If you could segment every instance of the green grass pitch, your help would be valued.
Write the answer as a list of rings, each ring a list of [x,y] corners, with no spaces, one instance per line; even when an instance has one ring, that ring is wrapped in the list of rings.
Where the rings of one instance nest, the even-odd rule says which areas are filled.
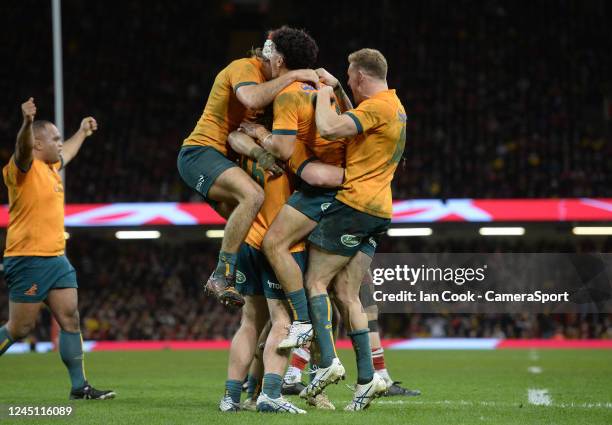
[[[331,386],[328,392],[338,410],[331,412],[308,409],[308,415],[295,416],[246,412],[223,414],[216,410],[222,393],[226,370],[227,351],[100,352],[87,354],[86,371],[90,382],[100,388],[117,390],[117,399],[109,401],[81,401],[72,403],[76,411],[71,418],[58,419],[42,418],[0,419],[1,423],[72,424],[290,424],[445,424],[612,424],[612,351],[563,350],[433,351],[389,351],[385,353],[387,365],[394,379],[401,380],[409,387],[421,389],[423,393],[419,398],[379,398],[366,412],[348,413],[341,410],[351,397],[351,392],[344,383]],[[44,354],[6,355],[0,358],[0,405],[6,414],[7,406],[33,406],[68,405],[69,380],[57,353]],[[342,350],[340,354],[347,369],[349,384],[356,378],[352,352]],[[529,402],[528,389],[541,391],[535,401],[539,406]],[[529,372],[530,367],[540,368],[540,373]],[[305,407],[304,402],[295,399],[300,406]]]

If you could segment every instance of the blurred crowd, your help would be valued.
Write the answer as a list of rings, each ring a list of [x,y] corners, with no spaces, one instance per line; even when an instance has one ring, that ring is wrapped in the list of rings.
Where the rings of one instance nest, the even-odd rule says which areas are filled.
[[[181,182],[176,169],[176,154],[201,114],[215,74],[227,64],[264,40],[265,30],[286,24],[307,29],[320,45],[320,63],[346,83],[347,54],[361,47],[379,48],[389,60],[389,86],[396,89],[408,112],[406,153],[393,182],[395,198],[612,197],[612,54],[612,4],[603,0],[564,0],[529,3],[494,0],[481,2],[436,0],[416,2],[371,2],[339,1],[326,3],[323,11],[313,9],[312,4],[280,1],[123,1],[87,2],[64,0],[62,4],[66,136],[72,135],[85,115],[94,115],[101,126],[67,170],[67,203],[158,201],[198,201],[197,196]],[[68,254],[78,272],[81,317],[85,339],[230,339],[239,323],[239,314],[228,312],[203,294],[201,284],[215,265],[217,246],[202,244],[175,244],[108,241],[78,237],[70,241]],[[53,76],[50,2],[43,8],[37,0],[3,3],[0,15],[0,43],[7,59],[0,69],[0,139],[0,161],[5,164],[14,150],[13,141],[20,125],[19,104],[33,95],[38,107],[38,118],[53,120]],[[611,315],[413,315],[381,315],[381,328],[385,337],[449,336],[527,338],[612,338]],[[491,244],[483,239],[432,241],[387,238],[381,242],[379,252],[590,252],[612,252],[612,241],[542,241],[535,246],[523,241]],[[0,324],[8,318],[7,290],[0,290]],[[49,312],[42,312],[37,336],[48,339]],[[7,203],[7,190],[0,190],[0,203]]]
[[[80,313],[84,338],[97,340],[220,339],[231,338],[239,325],[240,313],[226,311],[213,299],[204,295],[201,285],[215,265],[216,246],[211,244],[193,243],[182,245],[151,242],[114,241],[76,237],[70,240],[68,255],[78,272]],[[612,315],[562,314],[553,315],[533,314],[446,314],[442,315],[424,314],[381,314],[380,319],[381,333],[388,338],[441,337],[542,338],[612,338]],[[8,318],[7,289],[2,281],[0,293],[0,324]],[[50,318],[48,312],[43,312],[36,333],[40,339],[48,339]],[[580,245],[557,246],[560,251],[589,251],[589,242]],[[473,245],[456,243],[453,247],[454,251],[474,252]],[[519,251],[523,248],[520,244],[496,246],[504,252]],[[424,253],[438,248],[435,244],[420,246]],[[480,247],[494,253],[496,245]],[[607,252],[612,252],[612,243],[602,248]],[[529,249],[546,249],[541,245],[531,245]]]
[[[366,2],[342,1],[326,3],[324,13],[316,13],[308,3],[273,1],[153,2],[83,2],[68,0],[63,2],[63,37],[66,135],[77,129],[82,116],[93,114],[101,126],[97,136],[88,140],[79,157],[67,170],[67,198],[68,202],[185,201],[198,199],[180,180],[176,171],[176,155],[184,137],[190,133],[204,106],[214,76],[227,62],[264,40],[266,29],[286,24],[308,29],[320,44],[320,64],[345,80],[347,53],[362,47],[377,47],[389,58],[389,85],[397,90],[409,114],[405,160],[397,171],[394,187],[395,198],[502,197],[612,197],[612,142],[610,138],[612,111],[612,34],[609,29],[612,6],[603,0],[584,2],[569,0],[529,3],[493,0],[483,2],[434,0],[419,2],[382,2],[375,7]],[[0,70],[0,89],[4,95],[0,111],[0,137],[12,142],[19,127],[19,104],[30,96],[35,96],[41,118],[53,119],[50,12],[31,0],[3,5],[2,43],[12,57]],[[7,141],[0,149],[0,160],[6,163],[14,147]],[[38,28],[21,36],[11,28]]]

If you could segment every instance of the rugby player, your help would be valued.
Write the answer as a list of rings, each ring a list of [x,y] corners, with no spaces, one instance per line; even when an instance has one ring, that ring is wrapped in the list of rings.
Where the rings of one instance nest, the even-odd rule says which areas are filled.
[[[394,381],[386,367],[384,354],[384,350],[381,343],[378,321],[378,308],[372,296],[373,286],[371,271],[369,269],[365,276],[360,289],[360,300],[367,315],[368,322],[369,336],[372,354],[372,358],[374,370],[384,379],[387,386],[387,391],[384,396],[420,396],[422,391],[410,389],[403,387],[399,381]],[[304,387],[302,383],[302,372],[311,359],[310,350],[303,348],[297,348],[293,350],[289,366],[283,380],[283,395],[295,395],[300,393]]]
[[[241,160],[242,165],[264,189],[264,202],[251,227],[245,241],[240,248],[237,261],[236,288],[247,300],[242,314],[241,325],[232,342],[229,359],[228,378],[225,395],[220,404],[220,411],[236,411],[240,409],[240,399],[243,383],[254,355],[258,338],[269,317],[271,325],[263,355],[264,369],[262,391],[257,401],[257,411],[278,411],[290,413],[306,413],[283,398],[279,393],[289,354],[268,349],[270,342],[275,343],[280,333],[281,339],[290,323],[288,307],[283,293],[271,268],[261,250],[261,243],[269,225],[294,190],[289,175],[274,176],[264,171],[254,160],[244,157]],[[306,263],[304,242],[292,247],[293,257],[304,268]],[[231,144],[241,151],[232,141],[248,135],[239,133],[230,135]]]
[[[265,371],[262,391],[257,401],[257,410],[294,413],[305,413],[281,397],[282,378],[287,364],[289,350],[278,352],[277,347],[286,334],[286,330],[291,322],[284,292],[266,258],[260,251],[261,244],[271,224],[293,191],[292,175],[271,176],[258,169],[256,162],[243,158],[242,163],[256,181],[263,185],[265,193],[264,205],[255,220],[246,241],[239,254],[237,280],[237,289],[249,300],[251,296],[262,292],[267,297],[272,326],[263,353]],[[279,156],[282,160],[290,159],[289,163],[304,162],[305,149],[295,152],[295,137],[312,138],[316,131],[312,94],[315,90],[310,84],[294,83],[284,89],[274,101],[274,127],[278,126],[279,118],[286,113],[292,114],[293,121],[288,122],[289,128],[294,128],[292,140],[281,140],[288,145],[280,147],[285,154]],[[273,77],[282,77],[293,67],[309,67],[314,65],[318,51],[315,41],[303,31],[285,27],[272,32],[262,52],[269,59]],[[343,171],[316,161],[310,161],[307,174],[316,177],[307,179],[311,183],[330,187],[339,185]],[[262,149],[246,134],[235,132],[230,135],[229,141],[234,151],[252,158],[257,156],[257,151]],[[248,366],[245,355],[240,374],[231,382],[233,398],[224,397],[222,410],[237,410],[240,394],[239,390]],[[290,247],[290,256],[297,266],[301,277],[304,272],[305,258],[303,241],[297,239],[295,244]],[[263,126],[244,123],[243,128],[267,131]],[[281,57],[276,49],[270,47],[273,42],[287,54]],[[294,108],[287,108],[287,99],[294,99]],[[252,379],[251,388],[255,388],[256,384]],[[254,341],[253,336],[249,343]]]
[[[281,91],[274,102],[274,120],[272,133],[261,126],[246,123],[242,125],[243,130],[253,137],[258,139],[264,148],[281,160],[288,160],[289,167],[302,181],[298,190],[294,193],[278,215],[264,238],[263,249],[282,286],[291,307],[292,321],[287,337],[279,343],[279,350],[306,345],[312,338],[312,330],[301,270],[291,256],[290,247],[307,236],[315,227],[323,212],[331,204],[344,176],[344,140],[327,141],[318,134],[314,120],[314,104],[316,97],[316,89],[306,84],[294,84]],[[280,33],[275,32],[267,42],[272,64],[285,72],[293,67],[301,53]],[[318,69],[321,82],[335,86],[339,102],[338,109],[350,107],[350,102],[335,78],[323,69]]]
[[[252,57],[233,61],[217,75],[211,90],[204,110],[192,133],[185,139],[178,155],[177,166],[180,174],[185,183],[201,195],[216,211],[227,219],[217,265],[205,285],[206,291],[215,295],[222,304],[241,307],[245,301],[235,288],[235,266],[240,246],[263,202],[263,191],[244,171],[228,158],[227,138],[230,133],[235,130],[244,119],[255,117],[256,113],[270,103],[283,88],[296,81],[307,81],[317,85],[318,77],[314,70],[298,69],[272,80],[269,65],[257,49]],[[266,169],[274,165],[274,159],[264,150],[257,159],[258,163]]]
[[[383,55],[375,49],[362,49],[349,55],[348,82],[358,107],[339,115],[330,110],[332,87],[322,87],[318,93],[316,107],[317,128],[322,136],[329,139],[351,138],[346,147],[346,165],[343,185],[308,238],[310,244],[306,286],[308,290],[313,325],[321,353],[320,365],[313,380],[300,394],[305,397],[320,393],[325,386],[344,377],[346,371],[336,355],[333,338],[331,316],[331,304],[327,289],[332,284],[338,306],[345,320],[357,357],[358,378],[353,400],[344,410],[353,411],[366,409],[373,399],[387,391],[384,379],[374,372],[369,337],[368,320],[359,298],[359,289],[375,251],[377,236],[387,230],[392,214],[391,180],[404,151],[406,126],[406,113],[394,90],[389,90],[386,82],[387,64]]]
[[[21,105],[23,124],[18,134],[14,153],[3,170],[3,178],[9,192],[9,222],[3,263],[5,277],[9,291],[9,322],[0,328],[0,356],[15,342],[26,336],[34,329],[40,308],[45,303],[60,326],[59,343],[59,353],[67,369],[71,383],[70,399],[113,399],[116,392],[109,390],[97,390],[88,383],[84,369],[84,358],[78,304],[76,272],[65,255],[64,216],[64,190],[59,170],[66,166],[78,153],[85,139],[98,129],[94,117],[84,117],[78,131],[64,143],[56,126],[48,121],[34,119],[37,111],[33,97]]]

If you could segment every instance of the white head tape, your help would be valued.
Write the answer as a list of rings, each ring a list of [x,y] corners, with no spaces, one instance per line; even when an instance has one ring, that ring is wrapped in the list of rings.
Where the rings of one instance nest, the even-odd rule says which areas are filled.
[[[263,57],[268,60],[271,60],[272,55],[275,48],[274,42],[272,40],[268,39],[269,40],[266,40],[263,47],[262,52]]]

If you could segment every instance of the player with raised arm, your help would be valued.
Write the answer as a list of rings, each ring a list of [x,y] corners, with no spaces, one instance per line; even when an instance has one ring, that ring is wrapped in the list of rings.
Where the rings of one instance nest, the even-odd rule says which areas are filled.
[[[85,375],[78,303],[76,272],[65,255],[64,218],[64,190],[59,170],[66,166],[78,153],[85,139],[98,129],[94,117],[83,118],[79,130],[64,143],[56,126],[48,121],[34,120],[37,112],[34,99],[30,99],[22,104],[23,124],[18,134],[14,153],[3,170],[3,178],[9,192],[9,222],[3,263],[5,277],[9,291],[9,322],[0,328],[0,356],[15,342],[28,335],[35,326],[40,308],[45,303],[60,326],[59,353],[68,371],[71,383],[70,399],[113,399],[116,392],[96,390],[88,382]]]
[[[257,111],[267,106],[284,87],[296,81],[309,81],[316,85],[319,76],[312,70],[296,70],[272,81],[268,62],[260,55],[260,49],[251,57],[233,61],[217,75],[203,112],[193,131],[184,141],[177,160],[178,170],[185,183],[200,194],[219,213],[227,219],[217,265],[205,285],[207,292],[214,294],[222,304],[242,307],[244,298],[234,289],[235,275],[235,266],[239,248],[263,202],[263,191],[246,173],[227,157],[228,153],[227,139],[229,134],[236,129],[243,120],[255,117]],[[272,164],[264,150],[258,161],[262,164]]]
[[[314,114],[314,104],[317,92],[315,88],[307,84],[294,83],[281,91],[274,101],[274,120],[272,133],[263,127],[246,123],[242,127],[248,134],[260,140],[263,147],[281,160],[288,160],[289,167],[301,178],[302,182],[278,215],[267,233],[263,243],[263,249],[282,286],[290,304],[293,320],[287,337],[279,343],[279,348],[284,349],[306,345],[313,337],[301,270],[291,256],[290,247],[304,238],[313,230],[325,209],[333,200],[338,188],[342,183],[344,175],[344,140],[330,141],[323,139],[317,131]],[[264,52],[269,55],[272,70],[282,76],[300,63],[305,47],[300,48],[291,41],[298,36],[282,29],[272,33]],[[346,107],[351,105],[335,78],[321,68],[318,72],[324,83],[336,86],[340,105]]]
[[[331,139],[351,137],[346,146],[345,182],[309,237],[310,246],[306,286],[309,292],[312,320],[321,353],[320,367],[312,381],[300,394],[306,397],[321,392],[329,383],[336,382],[345,375],[345,371],[336,354],[331,326],[332,309],[327,289],[332,284],[339,309],[343,314],[357,357],[358,380],[353,400],[345,409],[351,411],[366,409],[373,399],[386,391],[385,380],[374,372],[369,339],[368,319],[359,298],[359,290],[375,251],[377,236],[388,228],[392,214],[391,181],[405,147],[406,117],[404,109],[394,90],[389,90],[386,82],[387,64],[383,55],[375,49],[363,49],[349,55],[348,81],[358,107],[338,116],[330,109],[332,88],[324,87],[318,92],[316,114],[317,126],[322,136]]]

